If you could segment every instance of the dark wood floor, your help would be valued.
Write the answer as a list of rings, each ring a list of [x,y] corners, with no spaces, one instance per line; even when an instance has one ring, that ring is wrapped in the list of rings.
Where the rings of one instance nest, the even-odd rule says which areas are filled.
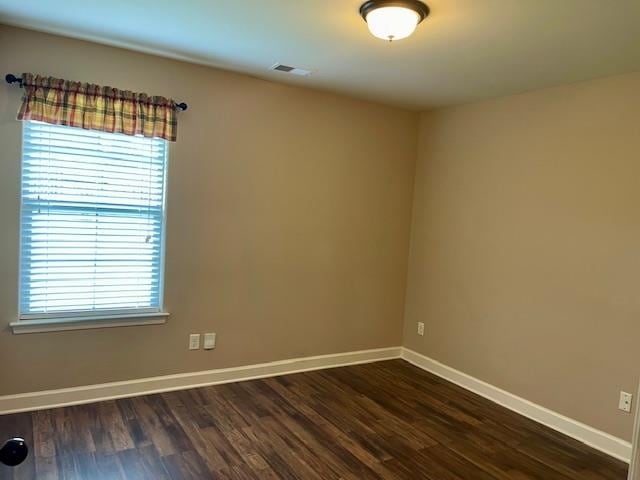
[[[556,479],[626,479],[626,465],[399,360],[376,363],[169,393],[0,417],[0,439],[16,434],[24,436],[33,447],[28,462],[13,470],[0,466],[0,478],[31,479],[206,479],[210,478],[257,479],[429,479],[433,480]]]

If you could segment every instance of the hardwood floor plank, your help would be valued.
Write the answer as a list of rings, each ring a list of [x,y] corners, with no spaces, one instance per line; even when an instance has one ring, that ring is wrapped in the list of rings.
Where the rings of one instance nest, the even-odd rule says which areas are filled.
[[[31,447],[34,453],[34,457],[38,459],[45,458],[54,458],[56,454],[53,423],[51,410],[35,411],[32,416],[33,440]]]
[[[35,474],[34,478],[36,478],[39,480],[54,480],[60,477],[58,471],[57,465],[57,461],[55,456],[47,457],[39,457],[34,455],[35,463]],[[21,469],[23,467],[18,467]],[[2,477],[0,474],[0,478]]]
[[[400,360],[381,362],[270,378],[0,417],[0,438],[17,435],[25,437],[32,449],[28,461],[16,468],[0,467],[0,479],[165,480],[202,479],[267,480],[283,479],[300,480],[449,480],[625,480],[627,465],[578,442]]]
[[[134,406],[133,399],[129,398],[121,399],[115,401],[126,429],[136,448],[140,448],[151,445],[151,439],[148,438],[142,425],[141,420],[137,415]]]
[[[106,449],[111,448],[112,452],[116,452],[129,449],[134,448],[135,444],[126,426],[115,401],[108,401],[95,404],[96,408],[94,409],[95,419],[95,425],[94,442],[96,445],[96,451],[107,453]],[[96,441],[96,437],[102,438],[102,443],[98,444]]]
[[[121,480],[125,478],[120,462],[116,454],[104,455],[98,453],[95,457],[96,467],[98,473],[97,480]]]
[[[169,475],[161,458],[154,446],[151,445],[129,450],[121,451],[116,454],[125,479],[130,480],[144,480],[148,479],[161,480],[170,480]]]

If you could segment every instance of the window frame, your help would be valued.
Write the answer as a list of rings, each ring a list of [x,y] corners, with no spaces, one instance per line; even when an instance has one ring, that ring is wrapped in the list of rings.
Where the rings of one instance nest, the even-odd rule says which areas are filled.
[[[18,265],[18,302],[17,306],[18,314],[18,320],[9,324],[14,334],[115,327],[127,326],[164,324],[170,314],[166,311],[164,301],[165,283],[166,245],[167,215],[167,191],[171,142],[161,139],[164,143],[162,195],[162,226],[160,234],[160,243],[158,284],[159,307],[93,310],[74,310],[37,314],[25,314],[21,312],[22,290],[22,271],[23,227],[22,223],[23,213],[23,192],[24,148],[25,122],[21,125],[20,156],[20,189]],[[108,132],[99,132],[103,134],[111,134]],[[124,134],[112,133],[119,136]]]

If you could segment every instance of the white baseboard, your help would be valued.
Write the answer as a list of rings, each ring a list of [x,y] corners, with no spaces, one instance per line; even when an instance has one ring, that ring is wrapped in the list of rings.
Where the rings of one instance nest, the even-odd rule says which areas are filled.
[[[0,396],[0,415],[14,413],[81,404],[148,394],[165,392],[295,373],[400,358],[520,414],[580,441],[618,459],[629,462],[631,457],[631,443],[618,438],[517,396],[404,347],[385,348],[307,357],[236,367],[147,378],[85,386],[10,395]]]
[[[473,377],[409,349],[402,347],[402,358],[414,365],[505,407],[524,416],[582,442],[611,456],[626,462],[630,462],[632,448],[631,443],[541,406]]]
[[[401,356],[402,347],[385,348],[299,358],[252,365],[139,379],[132,380],[28,393],[0,396],[0,414],[14,413],[66,406],[90,403],[112,399],[179,390],[267,377],[344,366],[373,362],[397,358]]]

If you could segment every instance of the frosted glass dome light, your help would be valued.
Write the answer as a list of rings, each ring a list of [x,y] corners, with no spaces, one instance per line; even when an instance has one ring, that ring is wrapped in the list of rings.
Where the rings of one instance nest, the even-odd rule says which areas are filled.
[[[429,8],[422,2],[415,0],[369,0],[362,5],[359,12],[366,22],[371,33],[375,36],[382,39],[390,41],[402,39],[411,35],[415,30],[417,26],[429,13]]]

